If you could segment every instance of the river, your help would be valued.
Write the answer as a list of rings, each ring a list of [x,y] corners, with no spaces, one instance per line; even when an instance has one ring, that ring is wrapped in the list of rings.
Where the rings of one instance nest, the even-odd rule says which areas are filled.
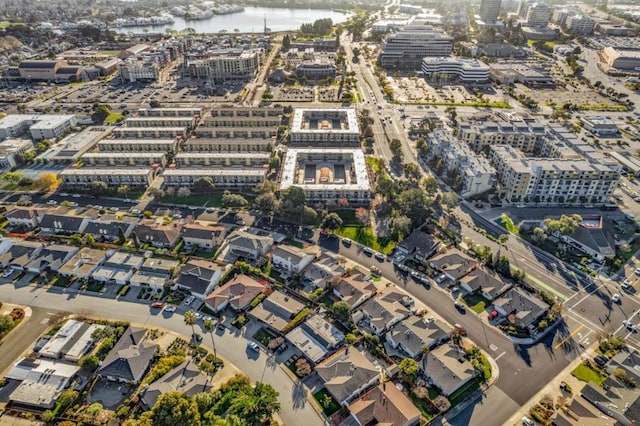
[[[313,23],[316,19],[331,18],[334,24],[344,22],[352,15],[348,13],[340,12],[330,10],[279,8],[253,7],[246,7],[244,11],[236,13],[223,15],[217,15],[205,20],[187,21],[178,17],[174,17],[176,23],[172,24],[153,26],[142,26],[115,28],[113,30],[121,33],[164,32],[168,29],[181,30],[187,28],[193,28],[198,33],[216,33],[222,30],[232,33],[237,29],[242,33],[262,33],[264,29],[264,23],[265,17],[267,26],[272,32],[298,30],[303,23]]]

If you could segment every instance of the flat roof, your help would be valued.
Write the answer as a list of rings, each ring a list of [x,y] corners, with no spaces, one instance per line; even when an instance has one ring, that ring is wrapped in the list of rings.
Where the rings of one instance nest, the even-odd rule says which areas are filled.
[[[42,115],[38,121],[30,127],[31,130],[48,129],[56,127],[69,121],[75,119],[75,115]]]
[[[19,403],[46,408],[52,407],[58,397],[67,386],[71,378],[80,370],[79,366],[49,360],[39,359],[36,365],[31,369],[22,382],[13,392],[10,396],[10,400]]]
[[[359,133],[359,128],[355,109],[351,108],[324,108],[296,108],[292,120],[291,131],[298,133]],[[303,129],[302,126],[306,119],[307,115],[314,112],[332,113],[341,116],[340,119],[345,119],[347,127],[346,129]]]
[[[69,168],[64,170],[60,172],[60,176],[69,175],[100,176],[103,175],[146,175],[151,172],[151,168],[88,168],[82,167],[84,168]]]
[[[177,168],[175,169],[166,169],[161,176],[240,176],[238,175],[247,176],[263,176],[267,173],[267,169],[261,168],[223,168],[225,169],[217,168],[193,168],[185,169]]]
[[[234,159],[238,158],[243,159],[270,159],[271,154],[266,152],[262,153],[258,152],[249,152],[245,153],[235,152],[221,152],[217,153],[203,152],[181,152],[175,155],[175,159],[182,158],[218,158],[227,159],[225,158]]]

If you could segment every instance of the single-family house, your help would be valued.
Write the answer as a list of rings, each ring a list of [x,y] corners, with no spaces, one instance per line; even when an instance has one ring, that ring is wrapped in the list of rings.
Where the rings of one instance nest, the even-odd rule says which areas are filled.
[[[371,329],[375,334],[379,336],[390,327],[411,315],[413,311],[414,301],[407,295],[399,291],[393,287],[386,287],[373,297],[364,302],[358,309],[358,311],[352,314],[354,321],[358,324],[363,325]]]
[[[174,222],[167,224],[160,223],[155,220],[149,219],[151,220],[143,220],[136,225],[133,231],[136,235],[140,244],[149,244],[155,247],[162,248],[172,248],[177,244],[180,239],[181,235],[182,224],[178,222]]]
[[[409,398],[394,384],[390,382],[380,384],[349,405],[350,416],[343,420],[340,426],[359,426],[378,425],[401,426],[413,426],[418,424],[422,414]]]
[[[145,259],[140,267],[131,277],[129,281],[132,286],[143,287],[149,287],[155,290],[163,289],[173,275],[179,264],[179,261],[151,257]]]
[[[145,258],[134,254],[123,252],[115,252],[97,269],[93,272],[92,277],[97,281],[108,283],[114,283],[120,285],[124,285],[129,284],[130,279],[133,275],[141,266]]]
[[[364,275],[357,273],[342,278],[333,289],[333,294],[341,300],[349,304],[353,308],[355,308],[373,296],[378,290],[377,286],[372,282],[364,279]]]
[[[430,349],[447,341],[452,330],[450,326],[432,318],[426,318],[418,316],[411,316],[393,326],[385,335],[385,339],[393,348],[401,350],[412,358],[416,358],[423,353],[424,348]]]
[[[319,362],[331,352],[341,346],[346,336],[338,329],[321,316],[317,314],[308,318],[298,327],[289,332],[286,336],[287,340],[310,360],[315,363]]]
[[[191,259],[182,267],[177,278],[172,288],[175,289],[180,288],[188,291],[194,296],[203,300],[205,296],[210,293],[217,284],[223,274],[224,268],[220,265],[209,260],[195,259]]]
[[[47,271],[57,272],[62,265],[69,261],[71,257],[79,251],[78,247],[56,244],[50,244],[52,245],[45,246],[26,266],[27,271],[38,274]]]
[[[145,341],[147,333],[147,329],[129,326],[124,333],[111,350],[102,363],[96,374],[110,381],[115,381],[125,383],[139,383],[146,372],[156,352],[158,345],[149,343]]]
[[[309,284],[315,288],[327,288],[327,283],[338,279],[347,271],[340,263],[335,255],[323,252],[303,271],[303,281]]]
[[[466,293],[468,294],[480,292],[482,296],[491,301],[495,299],[506,291],[512,286],[508,283],[504,282],[498,274],[492,271],[489,271],[483,268],[476,268],[459,280],[459,287]]]
[[[200,370],[196,362],[191,359],[188,359],[149,385],[143,392],[141,396],[140,401],[146,409],[151,409],[155,404],[160,395],[169,392],[180,392],[190,397],[202,392],[208,392],[213,386],[210,376]]]
[[[295,315],[301,311],[306,305],[293,297],[280,291],[276,290],[261,303],[250,311],[249,315],[261,321],[278,332],[282,332]]]
[[[441,243],[431,235],[419,230],[415,230],[407,237],[396,246],[396,253],[407,256],[413,255],[415,260],[422,263],[435,254]]]
[[[380,372],[370,359],[362,352],[350,346],[346,346],[316,366],[316,371],[324,386],[334,399],[343,406],[347,406],[359,395],[375,384],[379,383]]]
[[[58,273],[68,277],[73,276],[88,279],[95,270],[103,264],[108,253],[105,251],[83,247],[64,264],[59,268]]]
[[[607,416],[615,420],[615,425],[632,426],[637,424],[640,420],[640,395],[635,386],[631,387],[617,379],[613,376],[609,376],[601,387],[594,383],[588,383],[580,392],[581,396]],[[594,425],[606,424],[603,418],[599,418],[600,422],[593,422]]]
[[[272,267],[278,271],[287,273],[288,275],[298,274],[308,266],[315,258],[315,254],[311,254],[292,246],[283,245],[279,245],[273,249],[271,253],[272,257]]]
[[[627,349],[622,350],[612,357],[607,365],[607,371],[613,375],[616,369],[620,369],[624,370],[627,377],[637,384],[640,383],[640,354],[635,350],[627,348]]]
[[[513,325],[523,329],[527,328],[532,329],[540,318],[547,313],[549,306],[543,301],[535,296],[529,294],[518,288],[512,288],[493,301],[493,308],[500,314],[506,317],[509,322]]]
[[[89,220],[84,231],[85,234],[91,234],[98,241],[106,241],[110,242],[118,240],[123,236],[126,238],[130,235],[138,222],[138,218],[127,216],[105,215],[91,220]]]
[[[65,208],[60,209],[57,209],[53,212],[44,214],[40,222],[41,234],[46,235],[65,234],[63,235],[79,234],[83,233],[90,219],[98,217],[96,211],[91,211],[86,215],[77,215]]]
[[[41,410],[53,408],[56,402],[62,393],[69,385],[73,380],[80,369],[77,365],[46,359],[39,359],[23,358],[7,373],[6,378],[20,380],[20,384],[15,389],[9,396],[9,401],[14,404],[24,406],[34,407]]]
[[[216,288],[210,293],[206,297],[204,301],[206,306],[215,312],[220,312],[228,306],[238,312],[243,311],[249,307],[251,303],[257,296],[265,291],[265,285],[250,277],[244,274],[239,274],[230,281],[223,285]]]
[[[437,271],[442,275],[435,280],[441,283],[449,279],[450,284],[457,284],[460,278],[471,272],[474,268],[478,266],[478,262],[457,249],[453,249],[432,258],[429,262],[429,266],[433,269]]]
[[[33,259],[39,255],[43,248],[43,243],[35,241],[28,241],[20,239],[3,239],[3,248],[9,248],[0,255],[0,267],[5,268],[9,267],[13,269],[22,271]]]
[[[227,245],[230,253],[238,257],[253,261],[257,260],[265,255],[270,250],[273,245],[273,238],[269,236],[259,235],[242,230],[235,230],[227,239]]]
[[[60,329],[50,338],[38,352],[39,357],[59,359],[63,358],[68,361],[76,362],[90,350],[94,343],[94,338],[92,337],[96,331],[104,328],[104,325],[93,324],[71,319],[64,323]]]
[[[452,344],[444,344],[428,352],[423,358],[420,364],[423,371],[431,383],[439,388],[441,392],[444,396],[449,396],[458,389],[478,375],[477,372],[471,363],[465,358],[465,354],[463,350],[457,346]]]
[[[223,243],[227,233],[227,228],[223,226],[212,224],[191,223],[183,226],[182,238],[186,247],[198,247],[202,249],[212,249],[219,246]]]
[[[6,213],[5,217],[7,218],[11,227],[23,228],[30,230],[35,228],[39,225],[42,218],[42,212],[36,208],[28,207],[16,207]]]

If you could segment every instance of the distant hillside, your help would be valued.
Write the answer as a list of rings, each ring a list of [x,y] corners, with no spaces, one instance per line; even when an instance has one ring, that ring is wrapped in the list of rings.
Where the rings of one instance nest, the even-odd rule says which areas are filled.
[[[22,45],[22,44],[16,37],[9,35],[8,36],[0,37],[0,52],[12,51],[13,50],[19,49]]]

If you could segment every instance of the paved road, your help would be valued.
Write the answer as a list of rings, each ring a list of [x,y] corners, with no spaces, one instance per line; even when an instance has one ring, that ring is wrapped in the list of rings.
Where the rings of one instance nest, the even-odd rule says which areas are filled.
[[[143,324],[149,327],[163,327],[184,335],[191,335],[191,328],[185,325],[181,315],[165,316],[161,314],[152,314],[148,305],[126,302],[121,302],[111,299],[74,294],[61,294],[55,289],[45,289],[26,286],[16,288],[11,284],[0,285],[0,300],[12,303],[31,306],[37,312],[55,312],[51,307],[69,312],[82,312],[89,315],[122,320]],[[254,380],[269,383],[279,392],[281,406],[280,415],[286,425],[300,425],[303,418],[306,426],[318,426],[324,423],[308,402],[304,387],[295,384],[272,359],[262,352],[258,354],[246,348],[246,340],[240,333],[233,334],[228,330],[223,331],[217,330],[216,335],[216,346],[219,353]],[[27,346],[33,343],[35,337],[45,329],[45,323],[40,330],[29,331],[30,338],[24,337]],[[38,313],[33,322],[39,324],[43,317]],[[202,342],[207,345],[208,337]]]

